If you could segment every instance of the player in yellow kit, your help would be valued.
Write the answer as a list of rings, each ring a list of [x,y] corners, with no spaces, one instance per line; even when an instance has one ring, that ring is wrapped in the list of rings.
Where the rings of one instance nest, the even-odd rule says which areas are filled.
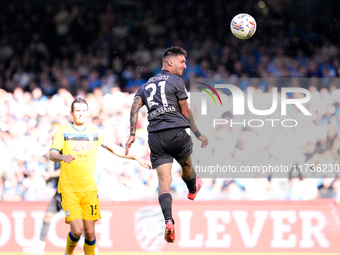
[[[102,146],[114,154],[120,157],[137,160],[141,166],[151,169],[151,164],[147,161],[139,157],[129,154],[125,157],[125,149],[114,144],[106,144],[104,136],[97,127],[86,125],[86,121],[89,114],[87,102],[82,98],[76,98],[71,105],[71,113],[74,122],[64,126],[60,127],[54,137],[53,143],[50,150],[49,159],[55,162],[60,162],[60,166],[61,172],[57,191],[61,194],[62,206],[66,216],[66,222],[70,224],[70,231],[67,237],[67,241],[65,255],[72,255],[84,229],[85,237],[84,251],[86,255],[95,254],[95,221],[101,218],[100,213],[99,200],[97,194],[97,187],[94,176],[95,171],[96,159],[99,146]]]

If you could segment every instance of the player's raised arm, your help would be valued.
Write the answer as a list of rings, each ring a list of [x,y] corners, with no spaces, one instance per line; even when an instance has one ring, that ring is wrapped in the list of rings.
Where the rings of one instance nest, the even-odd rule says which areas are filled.
[[[128,140],[125,146],[125,155],[128,155],[129,151],[129,147],[130,149],[132,144],[135,140],[136,127],[137,125],[138,119],[138,115],[140,108],[144,105],[141,97],[137,95],[137,96],[134,97],[134,101],[131,108],[130,117],[130,135]]]
[[[199,132],[194,120],[192,113],[189,107],[186,99],[182,100],[179,100],[178,103],[181,110],[181,112],[188,121],[190,125],[190,128],[191,130],[200,141],[202,141],[202,145],[201,146],[202,148],[207,146],[208,144],[208,140],[204,135]]]
[[[115,144],[109,144],[105,146],[106,149],[117,156],[120,157],[128,159],[132,159],[138,161],[141,166],[146,168],[151,169],[151,163],[148,161],[144,159],[133,154],[129,153],[126,155],[123,147],[119,146]]]

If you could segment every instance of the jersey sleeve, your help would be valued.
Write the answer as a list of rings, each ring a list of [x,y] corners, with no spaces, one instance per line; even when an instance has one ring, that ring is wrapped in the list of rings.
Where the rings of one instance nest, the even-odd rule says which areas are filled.
[[[54,137],[53,142],[51,146],[50,150],[55,150],[59,152],[59,154],[62,150],[64,143],[64,139],[63,132],[59,129],[58,129]]]
[[[139,96],[143,98],[142,95],[142,89],[141,88],[143,87],[140,87],[136,93],[135,96]]]
[[[135,95],[134,100],[136,96],[137,96],[141,97],[143,104],[144,105],[146,106],[148,110],[150,110],[146,100],[147,100],[148,95],[147,94],[145,88],[145,87],[143,84],[138,90]]]
[[[145,100],[144,102],[145,94],[145,87],[144,85],[140,87],[137,92],[136,91],[135,97],[137,96],[141,97],[143,104],[146,104]]]
[[[179,100],[184,100],[188,98],[188,95],[187,95],[185,86],[184,81],[182,78],[179,78],[177,84],[176,89],[177,87],[176,96],[178,99]]]

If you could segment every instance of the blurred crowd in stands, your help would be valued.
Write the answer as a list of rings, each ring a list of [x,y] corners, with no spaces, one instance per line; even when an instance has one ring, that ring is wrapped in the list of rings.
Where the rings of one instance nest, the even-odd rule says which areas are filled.
[[[69,122],[70,104],[75,96],[83,96],[88,100],[91,112],[91,121],[100,128],[119,145],[125,145],[129,128],[129,110],[135,91],[151,76],[160,72],[162,52],[168,47],[175,45],[182,46],[188,51],[187,68],[183,76],[188,86],[191,78],[210,78],[214,79],[235,78],[340,78],[340,50],[338,41],[340,29],[335,20],[340,14],[340,9],[335,7],[333,1],[314,1],[308,4],[291,1],[230,1],[214,0],[208,4],[203,1],[168,1],[166,5],[159,1],[135,1],[98,2],[92,1],[64,2],[52,1],[42,4],[31,1],[17,3],[4,1],[0,3],[0,191],[0,199],[8,201],[34,200],[47,200],[55,193],[55,182],[47,179],[46,172],[53,171],[54,166],[46,157],[56,128]],[[307,86],[314,97],[309,106],[314,110],[316,118],[307,122],[292,134],[272,133],[272,140],[263,145],[262,154],[251,155],[252,146],[262,134],[253,130],[240,130],[235,141],[227,143],[243,153],[229,153],[236,159],[254,157],[268,153],[277,154],[276,146],[286,146],[287,156],[296,154],[296,162],[326,162],[339,163],[338,151],[340,147],[339,120],[340,114],[339,83],[336,79],[332,82]],[[291,199],[340,198],[340,182],[335,176],[326,176],[316,179],[305,179],[301,176],[291,176],[291,179],[205,179],[201,199]],[[100,196],[104,200],[126,200],[155,198],[157,193],[157,180],[155,172],[142,169],[135,162],[123,160],[100,151],[96,174]],[[255,36],[248,40],[237,39],[230,32],[229,26],[231,18],[241,12],[249,13],[258,21]],[[150,153],[147,144],[147,115],[146,108],[140,116],[135,151],[148,159]],[[173,165],[173,192],[180,198],[185,198],[186,188],[180,177],[178,164]],[[313,137],[295,139],[303,135],[306,129],[315,131]],[[259,97],[269,88],[258,88]],[[294,141],[289,147],[287,141]]]

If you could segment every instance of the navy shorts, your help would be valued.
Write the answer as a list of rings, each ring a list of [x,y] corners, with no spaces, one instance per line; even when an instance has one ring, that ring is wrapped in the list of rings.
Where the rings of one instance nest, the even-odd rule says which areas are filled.
[[[191,138],[189,134],[185,130],[185,128],[176,128],[172,129],[161,130],[154,132],[150,132],[148,136],[148,141],[151,153],[151,162],[154,169],[163,164],[172,163],[174,158],[178,160],[191,155],[193,146]]]
[[[50,202],[47,208],[47,212],[57,213],[62,210],[64,209],[62,209],[61,200],[61,194],[57,192],[56,193]]]

